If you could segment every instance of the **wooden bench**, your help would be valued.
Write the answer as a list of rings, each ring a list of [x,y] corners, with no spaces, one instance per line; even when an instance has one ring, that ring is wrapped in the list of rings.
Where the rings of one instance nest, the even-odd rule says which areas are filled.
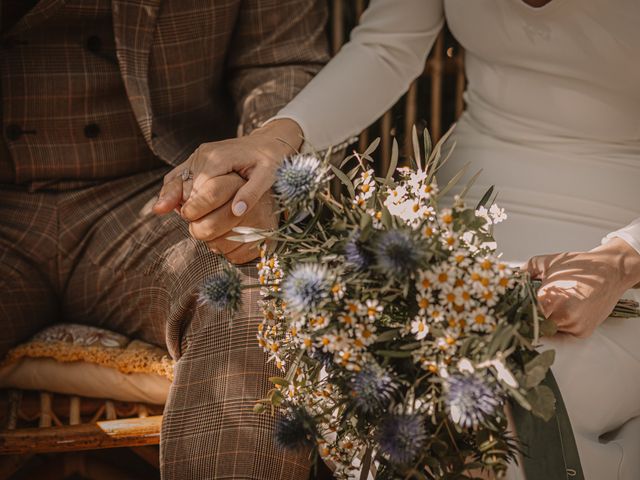
[[[72,452],[118,448],[127,448],[155,471],[159,471],[158,448],[162,418],[162,406],[118,402],[39,392],[5,391],[0,392],[0,479],[8,479],[31,462],[37,454]],[[78,454],[70,456],[53,456],[35,469],[46,471],[52,469],[61,474],[60,478],[65,478],[74,474],[88,478],[123,478],[127,470],[113,465],[109,466],[92,461],[91,457]],[[32,478],[43,478],[32,473]]]

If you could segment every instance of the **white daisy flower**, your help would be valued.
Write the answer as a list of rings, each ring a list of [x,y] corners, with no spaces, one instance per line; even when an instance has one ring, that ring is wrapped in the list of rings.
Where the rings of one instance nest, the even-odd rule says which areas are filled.
[[[417,340],[421,340],[427,336],[429,332],[429,327],[426,318],[417,315],[411,323],[411,333],[415,334]]]

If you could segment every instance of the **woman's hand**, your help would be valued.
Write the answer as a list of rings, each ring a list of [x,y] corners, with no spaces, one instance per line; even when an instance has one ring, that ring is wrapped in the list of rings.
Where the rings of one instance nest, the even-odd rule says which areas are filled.
[[[253,131],[249,136],[202,144],[186,161],[167,174],[157,202],[154,206],[154,211],[159,214],[167,213],[181,206],[181,213],[188,221],[195,220],[190,214],[190,204],[197,203],[200,208],[209,204],[208,214],[216,208],[210,198],[215,196],[214,178],[235,172],[247,181],[243,186],[239,187],[233,198],[232,207],[233,214],[240,217],[251,211],[263,196],[270,191],[275,179],[275,171],[286,156],[294,153],[302,144],[302,131],[295,121],[287,119],[279,119]],[[182,176],[186,170],[193,178],[184,182]]]
[[[175,210],[188,222],[191,234],[194,238],[206,242],[212,251],[222,254],[232,263],[244,263],[258,256],[257,243],[244,244],[226,240],[235,226],[247,226],[265,229],[277,228],[274,202],[271,195],[271,187],[275,179],[275,172],[284,157],[293,153],[302,144],[302,132],[295,121],[286,119],[274,121],[244,137],[203,144],[183,163],[168,173],[153,209],[156,214],[165,214]],[[184,171],[189,174],[183,178]]]
[[[538,299],[544,315],[555,322],[559,330],[582,338],[590,336],[594,331],[611,313],[625,291],[637,284],[640,280],[640,254],[621,238],[614,238],[607,243],[588,252],[566,253],[539,256],[531,258],[526,267],[532,278],[543,280],[538,293]]]

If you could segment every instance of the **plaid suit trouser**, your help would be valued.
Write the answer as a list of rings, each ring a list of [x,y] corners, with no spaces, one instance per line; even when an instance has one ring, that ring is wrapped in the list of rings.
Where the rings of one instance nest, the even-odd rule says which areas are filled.
[[[186,223],[176,214],[158,217],[149,212],[167,169],[163,168],[110,181],[71,185],[57,191],[28,192],[22,187],[0,186],[0,319],[4,331],[0,338],[0,355],[49,323],[61,320],[104,327],[160,345],[165,345],[177,361],[175,377],[165,411],[161,440],[161,466],[163,479],[274,479],[303,480],[309,476],[308,458],[304,453],[292,454],[283,451],[273,441],[273,417],[252,413],[254,401],[264,397],[268,387],[268,377],[275,374],[255,340],[259,320],[258,289],[245,289],[241,310],[234,315],[216,312],[197,301],[198,290],[204,279],[221,268],[221,259],[189,236]],[[256,284],[256,269],[252,263],[240,267],[244,282]]]

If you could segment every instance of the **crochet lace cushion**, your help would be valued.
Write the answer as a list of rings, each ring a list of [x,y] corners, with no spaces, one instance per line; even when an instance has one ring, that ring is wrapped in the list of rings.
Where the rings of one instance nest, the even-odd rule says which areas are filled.
[[[174,363],[166,351],[156,346],[101,328],[74,324],[56,324],[41,331],[28,341],[11,349],[0,364],[0,388],[18,388],[125,401],[161,404],[165,402],[173,376]]]

